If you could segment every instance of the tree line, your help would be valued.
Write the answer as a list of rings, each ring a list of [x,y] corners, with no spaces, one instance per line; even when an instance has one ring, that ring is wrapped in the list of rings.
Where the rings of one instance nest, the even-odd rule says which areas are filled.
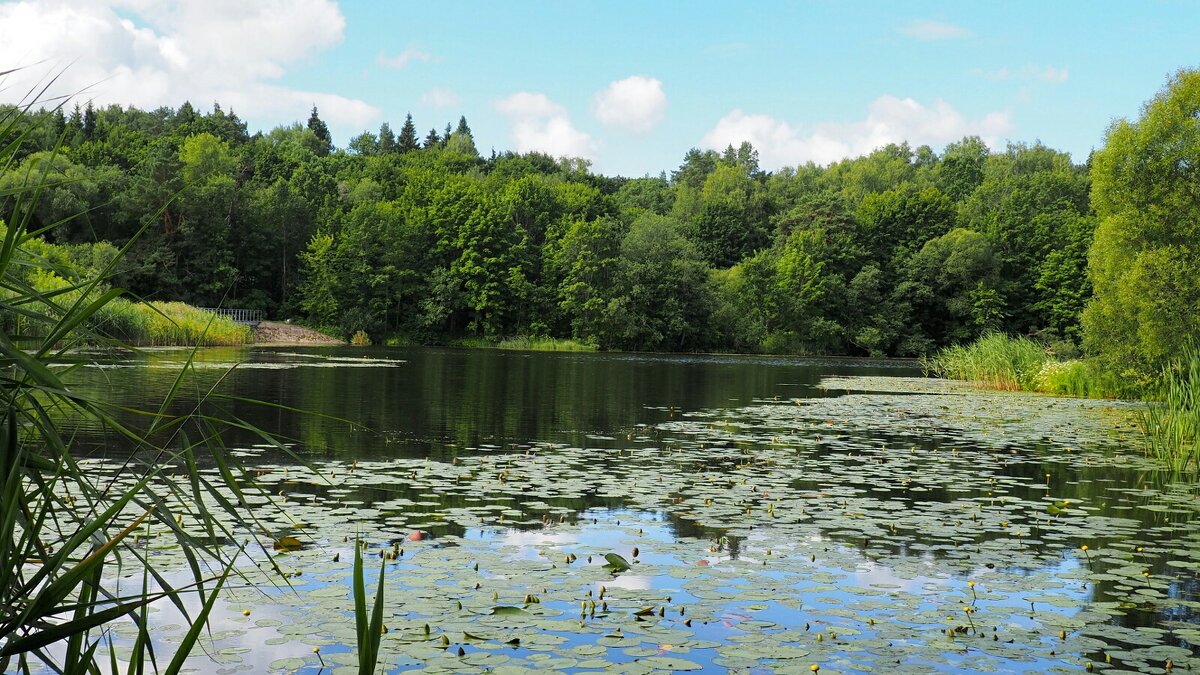
[[[1089,251],[1101,285],[1128,268],[1129,242],[1095,241],[1099,224],[1168,205],[1141,204],[1113,181],[1146,179],[1135,161],[1115,157],[1147,151],[1134,137],[1140,122],[1114,126],[1108,148],[1076,164],[1068,154],[1038,143],[992,148],[973,136],[936,150],[896,143],[839,163],[763,171],[750,144],[718,151],[691,149],[672,173],[630,179],[593,173],[586,161],[529,153],[479,153],[466,119],[420,136],[410,114],[396,135],[387,123],[336,149],[316,107],[307,121],[249,135],[245,122],[216,104],[204,113],[187,104],[150,111],[118,106],[46,110],[31,116],[31,134],[0,187],[42,175],[52,181],[37,203],[36,220],[55,244],[108,241],[119,246],[134,240],[115,281],[140,297],[262,309],[275,316],[293,316],[347,335],[363,329],[373,338],[442,343],[465,337],[492,339],[519,335],[570,338],[609,350],[700,350],[913,356],[995,331],[1035,336],[1065,354],[1083,344],[1082,315],[1093,295]],[[1191,229],[1160,266],[1181,261],[1195,280],[1194,214],[1185,183],[1175,205]],[[1196,74],[1180,72],[1158,97],[1195,96]],[[1112,310],[1097,302],[1097,334],[1113,330]],[[1194,310],[1181,327],[1194,332]],[[1178,167],[1165,162],[1159,180]]]

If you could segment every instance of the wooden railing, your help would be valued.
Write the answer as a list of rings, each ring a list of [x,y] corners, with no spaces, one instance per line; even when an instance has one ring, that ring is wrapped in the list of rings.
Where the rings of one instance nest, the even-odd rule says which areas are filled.
[[[246,324],[254,326],[266,319],[264,310],[239,309],[235,308],[211,308],[201,307],[202,310],[212,312],[222,316],[227,317],[238,323]]]

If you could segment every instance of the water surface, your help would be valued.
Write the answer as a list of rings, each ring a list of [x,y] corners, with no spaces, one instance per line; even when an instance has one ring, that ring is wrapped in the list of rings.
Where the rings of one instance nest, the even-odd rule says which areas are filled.
[[[231,591],[212,652],[224,668],[296,673],[355,662],[347,576],[356,532],[386,569],[387,620],[382,661],[389,671],[422,668],[452,672],[804,672],[814,662],[825,672],[1078,671],[1084,667],[1153,672],[1196,665],[1199,548],[1195,483],[1163,473],[1141,455],[1128,404],[985,392],[922,378],[914,363],[749,357],[526,353],[480,350],[311,348],[206,350],[173,410],[211,407],[290,439],[286,449],[314,465],[307,469],[245,430],[225,434],[263,488],[252,504],[271,531],[246,534],[264,546],[286,532],[304,539],[306,547],[262,568],[260,588]],[[82,385],[122,406],[152,407],[172,385],[186,354],[167,350],[102,361],[78,371]],[[85,428],[83,439],[98,472],[111,471],[128,451],[115,439]],[[182,631],[165,609],[157,627],[166,642]],[[630,570],[605,569],[607,553],[623,555]],[[241,399],[271,400],[277,407],[254,406]],[[163,561],[179,554],[164,541]]]

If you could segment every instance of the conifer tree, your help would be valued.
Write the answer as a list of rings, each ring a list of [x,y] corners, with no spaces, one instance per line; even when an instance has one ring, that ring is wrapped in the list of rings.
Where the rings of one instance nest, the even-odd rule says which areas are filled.
[[[398,142],[398,151],[402,153],[410,152],[419,148],[415,127],[410,113],[406,117]],[[426,147],[429,147],[427,138]]]
[[[317,107],[314,105],[307,123],[307,128],[310,129],[321,143],[321,146],[323,150],[322,154],[327,154],[332,151],[333,147],[331,134],[327,125],[320,119]]]
[[[395,136],[391,129],[389,124],[385,121],[381,125],[378,138],[378,151],[380,155],[389,154],[397,150],[397,145]]]

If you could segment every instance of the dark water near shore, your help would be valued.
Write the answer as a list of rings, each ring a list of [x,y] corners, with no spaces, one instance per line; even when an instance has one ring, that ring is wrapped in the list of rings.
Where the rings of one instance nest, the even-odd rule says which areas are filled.
[[[638,425],[654,424],[687,411],[740,406],[762,397],[803,398],[828,395],[816,386],[824,375],[921,375],[919,364],[910,360],[808,359],[738,356],[566,353],[424,348],[285,347],[264,349],[218,348],[202,350],[171,412],[186,412],[216,388],[221,394],[268,402],[295,411],[216,400],[206,401],[267,431],[300,441],[307,454],[346,459],[443,455],[488,445],[501,446],[539,441],[585,444],[588,435],[606,435]],[[137,408],[155,407],[172,387],[189,354],[180,350],[153,350],[85,371],[87,388],[114,404]],[[232,432],[230,444],[260,442],[253,434]]]

